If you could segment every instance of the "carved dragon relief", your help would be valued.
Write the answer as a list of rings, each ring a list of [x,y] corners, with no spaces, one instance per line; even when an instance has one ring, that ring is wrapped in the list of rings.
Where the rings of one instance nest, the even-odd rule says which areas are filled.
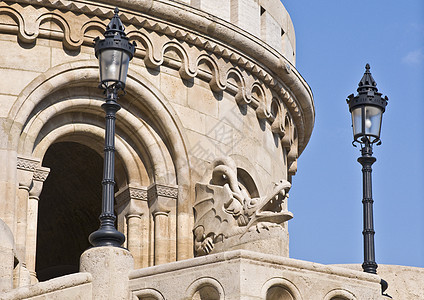
[[[251,198],[248,192],[240,186],[237,177],[237,169],[234,161],[230,158],[223,158],[215,161],[211,179],[209,184],[197,183],[195,188],[196,192],[196,200],[194,206],[195,218],[194,231],[194,244],[196,256],[206,255],[213,252],[215,244],[221,242],[225,244],[225,240],[238,235],[240,239],[248,232],[256,231],[260,235],[263,230],[268,230],[272,227],[279,226],[293,217],[292,213],[286,210],[283,205],[286,200],[291,184],[285,180],[275,183],[271,193],[264,197]]]

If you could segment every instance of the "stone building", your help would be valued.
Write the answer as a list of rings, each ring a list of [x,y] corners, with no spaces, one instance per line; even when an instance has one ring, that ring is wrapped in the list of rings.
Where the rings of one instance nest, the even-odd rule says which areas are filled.
[[[17,0],[0,2],[0,123],[0,299],[288,299],[382,299],[379,276],[362,272],[345,266],[330,266],[290,259],[287,223],[293,216],[287,209],[291,178],[297,171],[297,159],[306,146],[313,130],[315,114],[311,89],[296,69],[295,32],[289,15],[279,0]],[[90,247],[87,237],[99,227],[104,138],[104,113],[101,107],[104,97],[98,86],[99,76],[98,63],[93,50],[93,39],[103,33],[117,5],[130,40],[137,42],[136,51],[128,72],[125,95],[121,95],[116,127],[115,212],[117,216],[117,229],[127,236],[123,247]],[[396,299],[424,299],[416,282],[424,280],[424,270],[416,268],[384,266],[390,279],[388,293]]]

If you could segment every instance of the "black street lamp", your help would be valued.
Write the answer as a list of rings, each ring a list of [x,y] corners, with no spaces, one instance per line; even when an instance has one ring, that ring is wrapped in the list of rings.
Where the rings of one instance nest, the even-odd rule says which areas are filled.
[[[348,96],[347,102],[352,116],[352,122],[354,141],[351,143],[356,147],[355,143],[360,144],[362,156],[358,158],[358,162],[362,165],[363,181],[363,227],[364,249],[364,261],[362,265],[363,271],[370,273],[377,274],[377,264],[375,260],[374,232],[373,219],[372,178],[371,176],[372,170],[372,164],[377,160],[372,155],[372,144],[381,145],[380,136],[382,118],[388,99],[386,95],[383,99],[382,94],[378,92],[377,85],[370,72],[370,65],[366,64],[366,70],[360,82],[359,81],[356,97],[352,94]],[[381,281],[383,292],[387,287],[387,283],[383,280]]]
[[[99,217],[100,223],[100,228],[89,236],[90,243],[94,246],[111,246],[120,247],[125,240],[125,236],[115,228],[114,201],[114,189],[115,183],[114,178],[115,156],[115,126],[116,112],[121,108],[117,102],[119,90],[124,91],[129,62],[133,57],[135,49],[135,43],[130,43],[124,31],[124,27],[118,15],[119,9],[115,7],[115,13],[104,34],[105,39],[100,40],[98,36],[95,40],[95,55],[99,59],[100,75],[100,83],[99,88],[103,88],[106,95],[105,103],[101,104],[106,114],[105,131],[104,168],[102,186],[102,212]]]

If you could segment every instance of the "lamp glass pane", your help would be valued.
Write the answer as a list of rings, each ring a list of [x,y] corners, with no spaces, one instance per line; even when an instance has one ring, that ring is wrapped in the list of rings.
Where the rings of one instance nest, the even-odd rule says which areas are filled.
[[[366,107],[365,108],[365,134],[367,135],[371,135],[375,137],[379,138],[380,134],[381,123],[382,115],[382,109],[378,107],[372,106],[368,106]]]
[[[125,84],[127,75],[127,73],[129,65],[130,58],[127,52],[122,52],[121,68],[120,77],[120,81]]]
[[[100,80],[108,85],[109,84],[120,80],[120,75],[122,56],[122,50],[112,49],[104,49],[100,54],[99,60],[100,66]]]
[[[352,117],[353,133],[354,137],[358,136],[357,135],[362,133],[362,107],[358,107],[354,109],[353,109],[351,113]]]

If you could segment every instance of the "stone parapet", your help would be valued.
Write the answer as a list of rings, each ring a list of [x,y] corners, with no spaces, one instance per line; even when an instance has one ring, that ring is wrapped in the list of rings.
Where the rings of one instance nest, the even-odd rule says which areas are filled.
[[[387,265],[379,264],[377,270],[378,275],[388,283],[388,287],[384,294],[388,297],[384,299],[407,299],[424,300],[424,292],[422,286],[424,279],[424,268],[395,265]],[[359,271],[363,271],[360,264],[344,264],[335,266]]]
[[[322,299],[326,300],[335,299],[382,299],[380,281],[380,277],[376,275],[325,265],[242,250],[238,250],[186,260],[165,265],[130,271],[130,289],[133,295],[140,299],[153,295],[158,299],[224,299],[228,300],[237,299],[279,299],[274,295],[287,295],[285,299]]]
[[[78,299],[85,300],[92,299],[92,283],[91,285],[92,277],[90,273],[76,273],[53,279],[48,281],[26,286],[10,291],[11,292],[0,293],[0,299],[4,300],[27,299]]]

